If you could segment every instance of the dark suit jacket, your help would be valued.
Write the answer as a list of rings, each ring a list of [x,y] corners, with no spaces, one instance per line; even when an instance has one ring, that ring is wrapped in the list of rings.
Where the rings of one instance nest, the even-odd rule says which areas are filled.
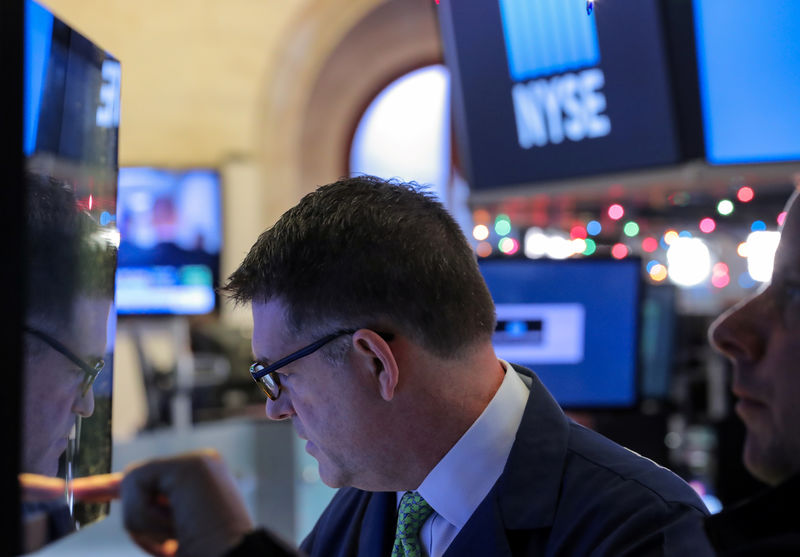
[[[800,473],[778,486],[769,489],[739,504],[706,519],[705,526],[708,536],[719,555],[733,557],[754,556],[758,557],[800,555],[800,513],[797,508],[800,497]]]
[[[702,529],[705,507],[691,488],[673,473],[587,429],[567,418],[536,376],[528,370],[515,365],[532,390],[514,443],[502,475],[447,550],[446,556],[506,556],[605,555],[609,556],[672,555],[682,557],[698,557],[712,554]],[[300,548],[312,557],[377,557],[390,555],[396,521],[396,494],[366,492],[350,487],[338,491]]]

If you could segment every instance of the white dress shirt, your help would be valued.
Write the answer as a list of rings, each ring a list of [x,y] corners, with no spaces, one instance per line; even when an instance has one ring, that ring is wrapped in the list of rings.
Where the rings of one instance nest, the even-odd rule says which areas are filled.
[[[501,385],[483,412],[467,431],[426,477],[417,491],[430,505],[434,511],[424,524],[420,533],[421,542],[428,557],[441,557],[496,482],[503,470],[512,446],[530,393],[528,388],[510,364],[500,360],[506,372]],[[397,492],[398,507],[404,492]]]

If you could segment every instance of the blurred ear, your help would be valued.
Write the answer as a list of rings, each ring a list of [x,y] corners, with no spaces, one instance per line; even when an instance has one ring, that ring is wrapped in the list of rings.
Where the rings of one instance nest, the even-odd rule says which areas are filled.
[[[399,377],[399,368],[391,347],[380,335],[370,329],[359,329],[353,336],[353,343],[355,350],[355,356],[359,361],[362,367],[367,370],[376,380],[380,395],[384,400],[389,401],[393,398]]]

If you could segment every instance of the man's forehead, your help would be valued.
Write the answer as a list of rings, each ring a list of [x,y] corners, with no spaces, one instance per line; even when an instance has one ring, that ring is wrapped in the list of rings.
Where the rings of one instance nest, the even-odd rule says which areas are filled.
[[[275,345],[284,343],[288,335],[286,326],[287,314],[285,305],[279,299],[272,299],[265,302],[252,302],[253,328],[252,349],[255,357],[275,357],[272,351],[276,349]]]

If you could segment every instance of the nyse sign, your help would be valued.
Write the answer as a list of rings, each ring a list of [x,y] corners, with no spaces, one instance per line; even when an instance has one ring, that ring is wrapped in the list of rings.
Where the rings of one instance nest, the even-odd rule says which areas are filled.
[[[567,73],[544,79],[539,79],[514,85],[511,91],[519,145],[524,149],[562,143],[565,138],[575,142],[590,138],[606,137],[611,131],[611,123],[609,117],[603,113],[606,108],[606,98],[602,90],[606,80],[600,68],[592,68],[576,73]]]

